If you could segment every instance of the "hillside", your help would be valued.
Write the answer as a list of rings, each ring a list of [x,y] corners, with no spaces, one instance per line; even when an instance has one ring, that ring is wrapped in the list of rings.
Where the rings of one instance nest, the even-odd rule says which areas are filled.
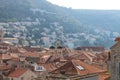
[[[120,35],[119,27],[120,11],[106,10],[75,10],[57,6],[50,3],[45,0],[0,0],[0,19],[1,25],[0,23],[0,28],[5,29],[6,32],[5,37],[16,37],[20,39],[20,44],[27,43],[27,45],[42,45],[47,47],[51,45],[55,45],[57,38],[61,39],[61,44],[63,44],[70,47],[85,46],[105,46],[106,48],[110,47],[113,42],[114,38]],[[4,26],[3,24],[4,22]]]
[[[119,31],[120,33],[119,29],[120,29],[119,25],[120,25],[119,21],[120,17],[120,11],[118,10],[75,10],[71,12],[73,16],[74,14],[75,18],[82,22],[82,23],[90,25],[94,27],[95,29],[96,27],[99,28],[104,29],[102,28],[112,31]]]

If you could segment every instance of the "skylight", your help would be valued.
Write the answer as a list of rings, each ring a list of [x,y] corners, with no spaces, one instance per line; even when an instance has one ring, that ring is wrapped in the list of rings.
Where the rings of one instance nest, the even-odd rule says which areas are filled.
[[[35,66],[35,71],[45,71],[45,70],[44,66]]]
[[[79,68],[77,69],[83,70],[85,69],[81,66],[79,65],[75,67]]]

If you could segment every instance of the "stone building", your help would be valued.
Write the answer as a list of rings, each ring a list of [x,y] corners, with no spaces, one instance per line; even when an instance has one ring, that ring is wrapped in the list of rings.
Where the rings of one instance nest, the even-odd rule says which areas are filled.
[[[35,73],[32,71],[28,69],[24,69],[20,68],[22,69],[18,68],[13,71],[9,73],[11,74],[8,75],[8,80],[33,80],[37,77]]]
[[[111,50],[109,54],[108,52],[108,68],[111,75],[111,80],[120,80],[120,37],[119,37],[115,39],[116,43],[109,49]]]
[[[0,42],[4,41],[3,40],[3,36],[4,36],[3,30],[0,30]]]

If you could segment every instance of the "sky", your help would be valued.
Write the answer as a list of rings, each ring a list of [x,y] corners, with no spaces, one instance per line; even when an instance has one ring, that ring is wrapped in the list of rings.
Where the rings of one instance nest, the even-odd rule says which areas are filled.
[[[63,6],[68,8],[77,9],[95,9],[110,10],[120,10],[120,0],[46,0],[54,4],[56,4],[60,6]]]

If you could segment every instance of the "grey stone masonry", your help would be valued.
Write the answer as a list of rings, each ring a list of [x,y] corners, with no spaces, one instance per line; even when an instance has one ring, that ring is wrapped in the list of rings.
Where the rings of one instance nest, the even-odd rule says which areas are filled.
[[[117,42],[109,49],[111,50],[110,54],[110,58],[111,58],[109,62],[108,60],[108,68],[111,75],[111,80],[120,80],[120,40],[117,38],[115,41]]]

